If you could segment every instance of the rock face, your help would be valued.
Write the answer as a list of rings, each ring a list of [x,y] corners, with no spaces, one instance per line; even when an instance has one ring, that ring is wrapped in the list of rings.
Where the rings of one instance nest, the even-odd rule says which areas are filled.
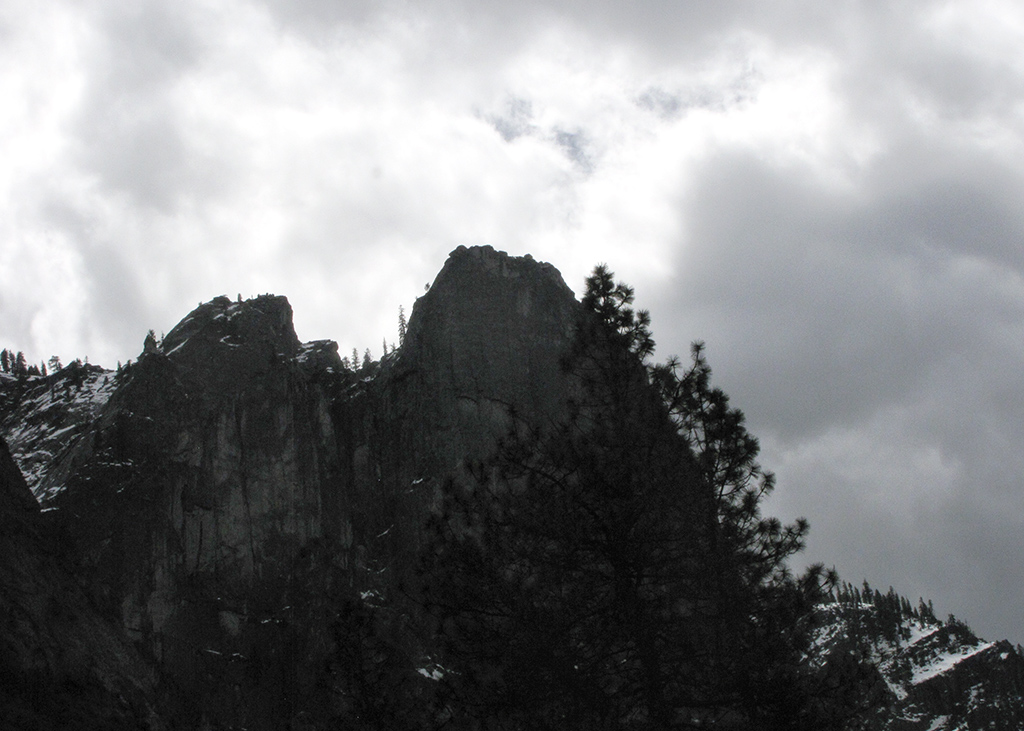
[[[384,359],[378,373],[361,393],[356,389],[352,398],[338,401],[337,422],[347,425],[352,505],[377,507],[375,511],[355,515],[354,535],[359,546],[386,531],[391,570],[398,576],[411,565],[426,507],[432,503],[439,480],[491,452],[513,426],[543,426],[558,417],[564,407],[567,385],[560,362],[568,347],[580,305],[555,268],[528,258],[516,258],[488,247],[459,248],[454,251],[430,288],[415,304],[402,349]]]
[[[87,536],[87,542],[106,546],[94,559],[118,583],[127,626],[159,634],[170,617],[182,582],[188,577],[216,576],[217,585],[230,595],[273,573],[278,561],[309,540],[339,528],[337,501],[339,467],[327,392],[304,374],[297,360],[300,348],[291,326],[291,311],[284,297],[261,297],[239,304],[220,298],[198,308],[169,333],[160,349],[145,354],[121,376],[102,416],[77,446],[41,483],[41,491],[59,493],[54,503],[65,514],[86,510],[99,516],[96,529],[111,533]],[[125,513],[136,519],[126,525]]]
[[[39,506],[14,460],[6,441],[0,438],[0,514],[7,520],[15,522],[24,522],[32,519],[28,516],[38,515]]]
[[[460,248],[450,258],[429,290],[415,305],[400,358],[387,371],[385,399],[393,420],[404,425],[406,439],[427,438],[409,445],[422,461],[421,469],[439,474],[454,468],[459,461],[484,454],[511,427],[510,414],[530,424],[542,424],[558,417],[564,405],[565,382],[560,363],[570,340],[578,303],[556,269],[528,258],[514,258],[489,248]]]
[[[537,425],[557,417],[563,400],[561,362],[579,305],[557,271],[548,265],[483,248],[459,248],[452,254],[429,291],[414,306],[403,348],[378,364],[353,372],[343,367],[334,342],[300,343],[293,330],[291,308],[283,297],[264,296],[238,303],[221,296],[196,308],[159,343],[149,340],[137,362],[115,374],[104,371],[103,399],[93,398],[87,418],[75,418],[72,444],[42,450],[42,438],[54,440],[54,430],[18,433],[21,453],[42,455],[34,488],[54,510],[51,517],[75,542],[80,572],[89,578],[94,600],[119,617],[126,631],[179,689],[174,712],[187,723],[236,723],[251,728],[268,728],[317,703],[316,678],[296,678],[295,665],[317,666],[330,652],[329,608],[296,598],[337,594],[339,585],[366,586],[370,574],[394,585],[411,572],[419,531],[440,479],[467,460],[484,456],[515,421]],[[73,397],[46,401],[65,416],[72,411]],[[251,665],[257,656],[277,658],[256,674]],[[28,404],[28,391],[6,417]]]
[[[4,728],[45,731],[51,729],[133,729],[162,727],[154,707],[156,697],[155,674],[136,652],[114,618],[102,615],[83,592],[44,527],[38,506],[4,442],[0,439],[0,636],[0,716]]]
[[[257,700],[263,696],[273,702],[281,691],[259,692],[276,681],[270,675],[249,694],[236,692],[235,668],[220,668],[222,658],[249,656],[268,641],[250,631],[283,606],[299,553],[315,540],[333,539],[342,554],[349,546],[350,524],[342,502],[343,486],[338,440],[331,416],[331,371],[341,360],[319,351],[316,374],[304,368],[309,355],[293,333],[291,308],[283,297],[262,296],[240,304],[221,297],[199,307],[115,379],[115,389],[98,419],[40,483],[40,491],[52,495],[58,518],[80,546],[81,570],[90,576],[97,598],[119,614],[125,628],[147,655],[180,684],[179,702],[186,722],[199,723],[213,712],[240,718],[278,715]]]

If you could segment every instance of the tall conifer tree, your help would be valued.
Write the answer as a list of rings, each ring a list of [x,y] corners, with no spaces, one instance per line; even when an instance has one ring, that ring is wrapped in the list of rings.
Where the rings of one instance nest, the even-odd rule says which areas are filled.
[[[756,463],[757,443],[720,390],[710,388],[710,371],[697,345],[690,368],[681,374],[677,362],[654,368],[646,363],[654,348],[647,312],[633,310],[633,289],[616,282],[604,266],[590,276],[574,343],[564,365],[574,389],[565,422],[545,430],[511,434],[492,461],[476,466],[472,480],[450,481],[425,556],[426,599],[439,621],[453,702],[466,715],[498,728],[664,728],[697,724],[733,728],[813,728],[817,720],[799,676],[811,612],[832,579],[818,566],[798,578],[790,574],[785,560],[802,547],[806,522],[788,526],[760,515],[760,504],[774,482]]]

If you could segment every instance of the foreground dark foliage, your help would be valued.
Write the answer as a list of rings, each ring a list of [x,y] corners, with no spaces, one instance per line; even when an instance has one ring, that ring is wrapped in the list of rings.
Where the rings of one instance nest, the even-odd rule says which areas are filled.
[[[574,347],[564,363],[576,387],[566,420],[542,430],[513,432],[493,459],[448,482],[442,512],[434,522],[423,565],[426,601],[437,622],[451,714],[469,728],[825,728],[843,724],[846,716],[831,706],[833,679],[824,680],[806,665],[813,609],[835,580],[819,566],[794,577],[785,561],[803,547],[807,522],[786,525],[760,514],[760,504],[773,488],[773,477],[757,465],[758,445],[722,392],[710,386],[710,372],[700,344],[694,346],[690,366],[646,364],[653,349],[648,314],[631,309],[633,292],[600,266],[590,278]]]

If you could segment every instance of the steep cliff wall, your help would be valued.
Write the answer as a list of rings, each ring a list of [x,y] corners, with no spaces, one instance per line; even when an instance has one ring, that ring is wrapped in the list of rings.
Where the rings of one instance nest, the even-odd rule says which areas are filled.
[[[562,366],[579,310],[578,302],[555,268],[527,257],[513,257],[488,247],[459,248],[453,251],[429,290],[415,302],[403,347],[383,360],[379,372],[360,397],[339,403],[339,422],[352,424],[353,503],[377,508],[377,512],[356,517],[355,541],[389,562],[396,575],[411,565],[425,511],[434,499],[439,481],[462,468],[467,462],[487,456],[516,423],[520,426],[543,426],[560,417],[565,405],[567,382]]]
[[[374,366],[354,373],[343,368],[333,342],[300,343],[293,330],[291,308],[283,297],[264,296],[238,303],[222,297],[197,307],[159,343],[149,341],[136,363],[109,378],[109,398],[39,480],[36,493],[48,496],[55,520],[73,537],[83,576],[88,576],[95,600],[120,615],[127,631],[195,703],[182,713],[196,723],[214,713],[259,729],[262,718],[281,717],[282,690],[296,665],[317,665],[329,651],[330,602],[309,597],[337,595],[341,587],[395,585],[412,570],[420,528],[440,480],[466,460],[485,456],[515,420],[536,425],[557,417],[563,397],[561,362],[579,304],[551,266],[482,247],[454,251],[429,291],[414,306],[403,348]],[[276,669],[252,680],[252,657],[271,655]],[[293,701],[314,692],[314,679],[305,686],[284,688]]]
[[[451,255],[428,292],[416,302],[400,357],[387,370],[382,404],[394,420],[401,423],[408,438],[423,437],[421,442],[408,445],[422,462],[422,469],[440,473],[450,471],[462,460],[483,455],[511,426],[511,415],[533,425],[557,419],[564,404],[565,381],[560,364],[568,346],[579,305],[556,269],[527,257],[515,258],[487,247],[459,248]]]
[[[126,625],[136,631],[160,634],[179,601],[184,584],[210,581],[222,597],[242,596],[253,583],[286,569],[288,561],[309,539],[342,530],[337,501],[339,466],[327,392],[304,373],[298,360],[302,351],[291,325],[291,311],[284,297],[261,297],[239,304],[220,298],[198,308],[169,333],[161,347],[142,354],[137,363],[118,377],[116,389],[96,425],[41,483],[42,491],[61,492],[55,504],[64,516],[89,514],[87,529],[77,517],[71,527],[88,548],[88,557],[123,605]]]
[[[27,731],[66,728],[97,729],[162,728],[154,707],[156,696],[155,673],[137,654],[113,617],[104,616],[91,602],[65,563],[60,548],[47,533],[37,506],[4,441],[0,439],[0,658],[0,726]]]

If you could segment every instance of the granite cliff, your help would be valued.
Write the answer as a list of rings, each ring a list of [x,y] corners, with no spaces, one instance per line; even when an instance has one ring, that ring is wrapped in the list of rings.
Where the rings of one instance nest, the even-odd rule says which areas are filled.
[[[220,297],[197,307],[159,342],[148,342],[137,361],[115,373],[81,365],[76,384],[63,384],[60,374],[12,387],[3,421],[13,447],[32,468],[35,494],[43,501],[51,529],[67,535],[94,603],[116,618],[148,659],[174,682],[176,712],[190,722],[239,723],[250,728],[270,728],[316,694],[319,678],[293,673],[293,665],[317,665],[330,653],[330,608],[323,602],[295,602],[298,593],[337,594],[337,585],[394,587],[411,569],[420,527],[439,480],[467,460],[484,456],[515,418],[531,424],[555,418],[562,404],[560,358],[567,344],[578,303],[553,266],[483,248],[458,248],[414,308],[403,347],[372,366],[353,371],[343,367],[334,342],[299,343],[286,298],[266,295],[242,302]],[[275,659],[253,680],[252,658],[268,655]]]

